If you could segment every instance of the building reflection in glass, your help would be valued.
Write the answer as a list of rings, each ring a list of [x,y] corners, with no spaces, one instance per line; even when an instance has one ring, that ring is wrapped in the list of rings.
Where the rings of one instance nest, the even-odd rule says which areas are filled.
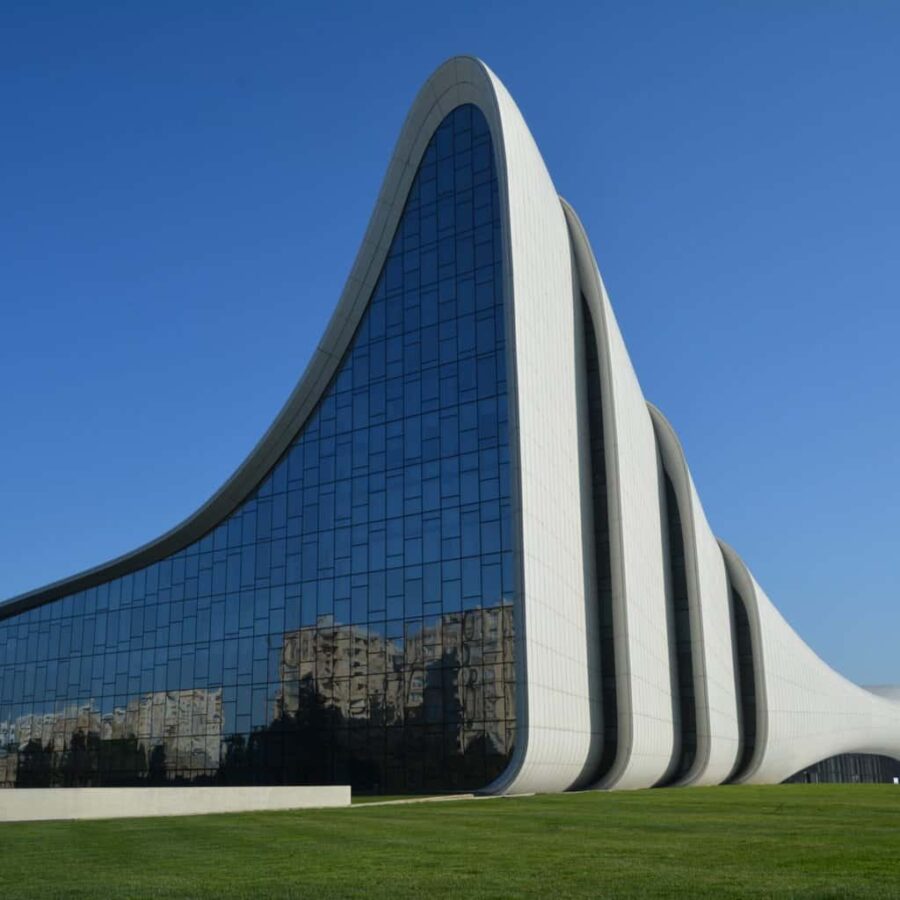
[[[223,737],[222,688],[150,693],[133,699],[125,706],[102,714],[93,702],[80,707],[67,707],[57,713],[29,714],[12,721],[0,722],[0,784],[21,787],[128,785],[144,782],[163,783],[184,773],[192,780],[216,778],[220,764],[220,749]]]
[[[284,634],[279,663],[279,683],[264,725],[246,734],[226,734],[222,688],[147,693],[103,714],[94,703],[0,723],[0,781],[5,786],[27,787],[199,783],[307,783],[350,782],[363,791],[478,788],[499,775],[509,758],[514,740],[515,691],[512,608],[504,606],[451,614],[389,634],[389,629],[335,624],[327,620]],[[236,710],[242,702],[239,688],[232,703]]]
[[[446,615],[391,635],[388,630],[330,625],[326,622],[286,635],[281,663],[282,689],[276,701],[274,719],[287,735],[293,730],[310,737],[311,746],[332,746],[334,756],[319,763],[333,768],[332,779],[350,781],[362,789],[381,791],[482,786],[500,774],[511,753],[514,735],[515,674],[513,670],[512,608],[506,606]],[[328,740],[318,740],[313,736],[320,731],[331,732]],[[290,756],[286,737],[284,755]],[[300,753],[304,740],[296,739]]]

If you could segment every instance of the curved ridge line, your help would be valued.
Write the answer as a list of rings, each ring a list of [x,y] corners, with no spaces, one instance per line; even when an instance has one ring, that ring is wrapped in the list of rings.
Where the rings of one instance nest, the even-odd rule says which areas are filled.
[[[758,599],[752,575],[741,557],[731,546],[721,539],[717,538],[729,579],[734,585],[745,605],[751,630],[751,646],[754,662],[754,680],[756,723],[755,743],[752,755],[742,770],[734,769],[727,780],[730,783],[740,783],[753,775],[760,768],[768,738],[768,701],[765,672],[765,644],[762,638],[762,630],[759,614]],[[739,757],[736,766],[741,762]]]
[[[441,101],[464,81],[455,76],[449,87],[438,93],[435,86],[451,67],[456,74],[458,61],[474,64],[487,75],[487,67],[474,57],[460,56],[443,63],[419,90],[404,121],[380,187],[370,219],[337,304],[306,367],[273,422],[224,484],[194,512],[158,537],[108,561],[11,598],[0,604],[0,619],[4,619],[121,576],[172,555],[208,533],[237,508],[276,463],[308,419],[333,376],[359,324],[385,260],[416,171],[434,127],[435,109],[442,119]]]
[[[669,445],[660,447],[665,467],[665,457],[672,452],[678,473],[669,473],[676,493],[676,500],[684,509],[679,510],[682,523],[682,537],[686,552],[690,551],[691,567],[695,598],[691,605],[689,586],[689,606],[694,606],[694,613],[691,617],[692,643],[695,629],[700,653],[692,656],[694,668],[693,677],[695,697],[695,716],[698,705],[696,701],[699,695],[702,699],[701,709],[704,720],[705,731],[701,749],[699,721],[695,725],[695,737],[697,741],[697,752],[691,766],[685,774],[675,781],[674,785],[688,785],[704,773],[709,764],[712,751],[710,704],[707,682],[708,676],[705,653],[705,626],[700,593],[700,576],[696,518],[691,487],[692,480],[683,447],[673,426],[658,407],[647,400],[647,405],[660,445],[666,439]],[[684,540],[685,525],[689,526],[690,540]],[[683,500],[677,496],[681,493],[687,493]]]
[[[604,414],[604,443],[608,485],[607,496],[609,505],[615,508],[614,514],[608,513],[610,528],[610,558],[614,613],[617,612],[626,632],[628,619],[626,573],[622,535],[622,503],[618,453],[617,411],[612,381],[611,361],[607,352],[602,352],[598,354],[603,373],[601,381],[602,413],[608,413],[611,427],[607,428]],[[594,321],[598,342],[608,342],[608,328],[602,305],[603,286],[596,260],[584,227],[574,209],[564,198],[560,197],[560,202],[565,214],[580,284],[585,287],[584,294]],[[632,724],[633,702],[631,679],[626,677],[624,684],[618,683],[616,691],[618,704],[616,753],[609,771],[600,777],[599,786],[611,787],[620,779],[631,761],[634,742]],[[627,640],[616,646],[616,672],[622,664],[624,671],[631,671],[630,650]]]

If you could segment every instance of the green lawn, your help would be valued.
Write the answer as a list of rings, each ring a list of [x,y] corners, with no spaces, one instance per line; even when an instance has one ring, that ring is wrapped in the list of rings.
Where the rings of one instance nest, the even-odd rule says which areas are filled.
[[[720,897],[900,897],[900,787],[867,785],[792,786],[660,790],[445,802],[376,807],[366,805],[340,810],[74,823],[0,825],[0,898],[69,896],[242,897],[293,896],[319,898],[338,896],[433,897],[705,896]]]

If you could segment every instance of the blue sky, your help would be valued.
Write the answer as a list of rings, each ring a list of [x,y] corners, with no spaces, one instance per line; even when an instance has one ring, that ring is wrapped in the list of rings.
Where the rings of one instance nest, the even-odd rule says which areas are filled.
[[[559,191],[577,208],[588,230],[646,395],[664,410],[681,436],[712,527],[739,550],[788,620],[835,667],[864,684],[900,680],[900,467],[900,303],[900,114],[900,4],[814,1],[723,2],[597,3],[5,3],[0,42],[0,509],[0,597],[9,597],[131,549],[179,521],[211,494],[243,459],[286,399],[326,324],[362,236],[399,127],[420,84],[443,59],[458,52],[479,55],[504,79],[532,128]]]

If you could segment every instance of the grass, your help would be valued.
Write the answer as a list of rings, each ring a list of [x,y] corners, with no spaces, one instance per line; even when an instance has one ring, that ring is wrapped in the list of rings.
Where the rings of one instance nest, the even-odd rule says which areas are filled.
[[[13,897],[372,897],[537,897],[610,896],[835,898],[900,896],[900,789],[891,785],[792,785],[577,794],[280,813],[72,823],[11,824],[0,826],[0,897]]]

